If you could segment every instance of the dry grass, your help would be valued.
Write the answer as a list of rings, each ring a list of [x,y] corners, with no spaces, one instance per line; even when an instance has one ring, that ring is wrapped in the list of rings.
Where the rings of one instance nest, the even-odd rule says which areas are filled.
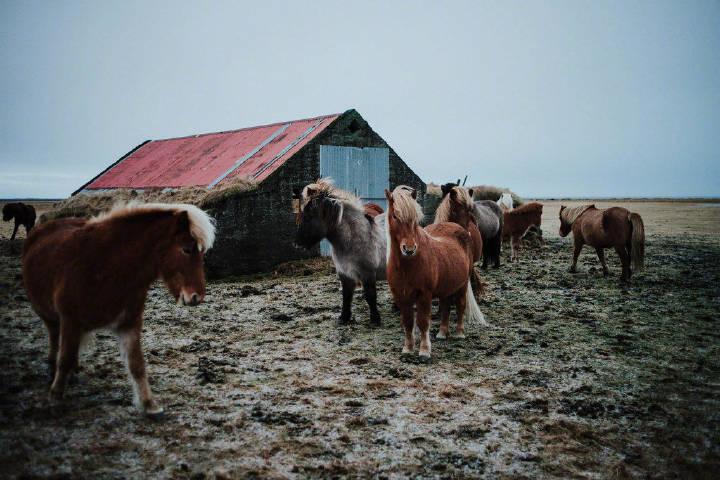
[[[187,203],[196,205],[202,208],[209,208],[213,205],[231,196],[255,190],[258,184],[254,179],[243,177],[238,177],[227,180],[211,190],[201,187],[191,187],[176,189],[149,189],[145,190],[123,189],[117,189],[88,194],[78,194],[55,204],[53,209],[42,214],[39,218],[40,223],[59,218],[70,217],[77,217],[88,218],[110,210],[115,204],[136,201],[151,203]]]

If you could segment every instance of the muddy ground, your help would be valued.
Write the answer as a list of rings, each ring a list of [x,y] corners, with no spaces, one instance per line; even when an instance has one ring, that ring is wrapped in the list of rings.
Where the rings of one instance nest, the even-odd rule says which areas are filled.
[[[628,287],[619,286],[619,263],[614,253],[608,255],[613,277],[605,278],[589,249],[581,257],[578,274],[568,274],[571,244],[547,231],[544,247],[522,253],[521,262],[484,273],[487,290],[480,304],[492,327],[468,326],[466,340],[434,341],[431,365],[401,360],[402,333],[385,284],[378,291],[385,326],[372,330],[360,294],[355,301],[356,325],[344,329],[334,326],[340,303],[339,285],[326,261],[286,266],[275,275],[209,284],[207,302],[195,308],[176,307],[162,284],[150,291],[143,339],[152,387],[167,413],[159,423],[141,418],[131,404],[131,390],[112,334],[102,332],[84,356],[78,382],[68,389],[65,406],[53,412],[47,407],[46,331],[30,308],[21,284],[19,244],[0,241],[0,469],[8,477],[177,478],[435,477],[440,478],[635,477],[712,477],[720,468],[720,242],[714,234],[648,234],[647,269]]]

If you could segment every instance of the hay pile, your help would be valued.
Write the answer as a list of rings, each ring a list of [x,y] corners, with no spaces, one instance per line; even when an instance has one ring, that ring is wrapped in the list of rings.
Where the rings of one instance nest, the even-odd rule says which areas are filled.
[[[126,189],[119,189],[88,193],[78,194],[55,204],[53,209],[40,216],[39,223],[59,218],[72,217],[88,218],[110,210],[115,205],[135,201],[147,203],[187,203],[196,205],[206,210],[220,201],[231,196],[256,190],[258,183],[254,179],[243,177],[236,177],[221,183],[211,190],[201,187],[189,187],[177,189],[162,189],[158,188],[142,190]]]

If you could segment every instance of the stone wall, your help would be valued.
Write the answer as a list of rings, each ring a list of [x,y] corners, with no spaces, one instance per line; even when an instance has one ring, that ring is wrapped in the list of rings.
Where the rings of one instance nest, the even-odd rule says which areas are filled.
[[[279,263],[319,255],[319,246],[310,251],[294,247],[294,237],[296,229],[292,198],[293,187],[303,187],[319,178],[319,153],[321,144],[354,147],[389,147],[390,163],[390,183],[391,189],[400,184],[410,185],[418,189],[420,201],[424,200],[426,185],[403,161],[396,153],[369,125],[355,110],[348,110],[266,179],[256,191],[228,198],[213,206],[211,213],[216,219],[218,231],[215,246],[207,255],[206,263],[209,277],[214,278],[268,271]]]

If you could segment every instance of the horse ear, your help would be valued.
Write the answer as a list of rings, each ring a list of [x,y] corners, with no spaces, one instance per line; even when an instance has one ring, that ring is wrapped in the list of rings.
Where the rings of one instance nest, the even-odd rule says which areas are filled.
[[[417,190],[415,188],[411,188],[411,196],[413,199],[417,199]]]
[[[441,187],[442,197],[444,197],[449,193],[452,188],[450,185],[451,184],[443,184]]]
[[[453,188],[452,187],[449,191],[450,198],[453,200],[456,200],[457,198],[457,190],[456,190]]]
[[[326,221],[335,221],[337,225],[341,222],[344,209],[342,202],[336,199],[327,197],[322,200],[323,210],[323,216]]]
[[[301,199],[302,189],[301,187],[293,187],[293,198],[296,199]]]
[[[474,190],[471,187],[469,190],[468,188],[468,193],[471,199],[473,199]]]
[[[392,193],[387,189],[385,189],[385,195],[388,202],[392,203],[393,199],[392,198]]]

